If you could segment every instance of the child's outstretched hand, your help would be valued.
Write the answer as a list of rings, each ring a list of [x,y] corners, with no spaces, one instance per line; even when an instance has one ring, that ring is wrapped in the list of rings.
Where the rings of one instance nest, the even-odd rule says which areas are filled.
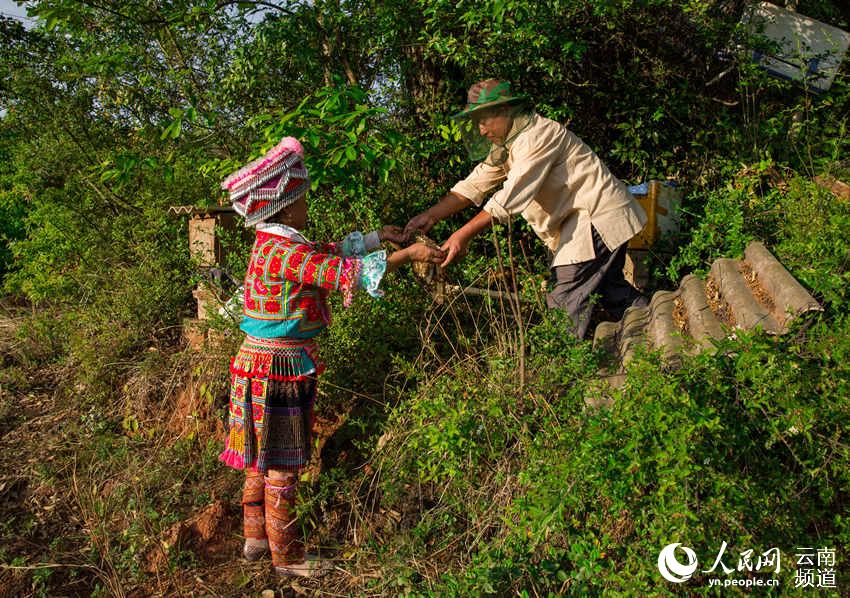
[[[409,235],[405,234],[403,229],[400,227],[392,225],[387,225],[382,228],[379,234],[382,241],[388,241],[400,245],[404,245],[408,240]]]
[[[399,267],[412,261],[439,264],[445,259],[446,252],[436,247],[430,247],[424,243],[420,242],[394,252],[387,257],[387,272],[396,271]]]
[[[412,261],[436,263],[437,264],[442,263],[446,256],[446,252],[436,247],[430,247],[422,242],[411,244],[405,251],[408,253],[408,258]]]

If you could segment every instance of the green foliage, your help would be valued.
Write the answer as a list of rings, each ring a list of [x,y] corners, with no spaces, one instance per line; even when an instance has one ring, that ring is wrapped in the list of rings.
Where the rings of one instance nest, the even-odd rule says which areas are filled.
[[[172,407],[175,372],[188,371],[178,342],[181,320],[194,310],[190,292],[202,274],[188,256],[185,221],[168,211],[169,205],[216,205],[220,178],[289,134],[304,141],[311,177],[309,238],[325,240],[407,219],[433,202],[468,170],[449,116],[464,103],[466,86],[483,77],[504,77],[532,99],[540,113],[569,124],[626,182],[672,177],[685,191],[683,227],[667,270],[671,284],[687,271],[705,269],[718,256],[739,256],[750,239],[761,239],[827,309],[817,322],[780,339],[744,334],[670,372],[652,355],[640,355],[609,411],[588,411],[584,399],[608,396],[595,379],[600,360],[587,343],[565,339],[563,316],[542,308],[539,283],[546,272],[547,254],[528,227],[518,222],[476,239],[465,261],[449,270],[450,282],[505,289],[514,278],[526,303],[521,307],[490,299],[452,300],[440,307],[405,271],[390,276],[385,300],[358,299],[346,310],[333,298],[334,323],[321,342],[328,369],[320,389],[320,411],[354,413],[335,439],[377,472],[368,481],[342,456],[321,482],[303,491],[302,521],[332,546],[349,540],[322,528],[330,510],[348,509],[363,548],[351,561],[366,589],[391,595],[656,595],[674,592],[654,571],[658,549],[677,538],[693,545],[702,561],[725,540],[736,550],[794,546],[813,537],[826,546],[850,547],[847,506],[848,438],[848,206],[810,182],[814,174],[849,176],[847,61],[829,93],[815,97],[752,66],[745,56],[718,57],[736,31],[742,2],[664,0],[240,3],[40,0],[29,4],[34,30],[0,18],[0,270],[5,290],[34,307],[5,349],[0,379],[0,429],[5,433],[30,417],[15,402],[46,389],[74,414],[48,452],[57,459],[28,469],[29,480],[50,487],[75,472],[74,502],[61,516],[82,523],[50,550],[75,551],[84,583],[98,595],[113,594],[115,580],[144,584],[144,552],[179,519],[212,499],[211,478],[233,496],[239,481],[219,472],[216,443],[196,428],[178,433],[155,418]],[[210,419],[223,412],[227,381],[223,366],[198,393]],[[69,583],[72,573],[41,566],[27,576],[32,590],[47,595]],[[797,10],[847,29],[849,16],[839,2],[811,0]],[[23,534],[36,547],[43,519],[21,509],[0,534]],[[241,278],[247,252],[242,234],[233,234],[226,270]],[[166,555],[171,572],[203,567],[196,556],[178,547]],[[48,552],[21,560],[19,544],[4,543],[0,556],[16,564],[48,562]],[[469,212],[437,225],[431,236],[444,240]],[[783,588],[792,585],[793,567],[782,568]],[[687,591],[711,593],[696,580]]]
[[[734,567],[739,551],[780,547],[786,564],[795,546],[818,526],[818,543],[845,547],[850,536],[842,490],[848,484],[847,403],[848,318],[843,317],[816,324],[805,338],[744,335],[720,345],[718,352],[687,359],[682,368],[666,373],[656,355],[642,355],[629,368],[629,381],[606,411],[581,411],[582,400],[593,395],[593,360],[577,346],[546,353],[544,360],[591,365],[567,378],[571,384],[553,387],[546,367],[532,367],[527,393],[517,393],[516,385],[489,382],[500,377],[466,362],[430,380],[394,412],[388,423],[391,447],[379,452],[385,505],[401,511],[411,527],[385,532],[381,542],[401,543],[423,558],[447,547],[462,546],[470,551],[426,595],[506,595],[524,588],[541,595],[616,593],[652,595],[671,591],[655,570],[654,561],[662,547],[676,540],[696,548],[701,564],[714,559],[722,541],[729,543],[727,563]],[[793,587],[794,567],[786,566],[778,577],[784,587]],[[706,580],[698,577],[688,588],[697,594],[710,593]],[[553,325],[544,321],[538,335]],[[502,528],[492,536],[484,530]]]
[[[23,222],[26,212],[23,188],[25,188],[23,177],[16,177],[16,167],[13,149],[19,140],[14,132],[4,128],[0,128],[0,280],[6,274],[12,261],[12,253],[9,245],[25,237],[25,229]]]

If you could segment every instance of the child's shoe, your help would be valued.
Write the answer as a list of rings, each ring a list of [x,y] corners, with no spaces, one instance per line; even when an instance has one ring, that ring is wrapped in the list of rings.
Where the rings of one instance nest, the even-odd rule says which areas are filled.
[[[315,555],[307,554],[303,561],[275,566],[275,571],[279,577],[320,577],[325,575],[333,569],[332,561],[326,559],[322,559]]]
[[[269,543],[267,538],[260,539],[258,538],[246,538],[243,550],[243,554],[245,559],[252,562],[259,560],[270,553]]]

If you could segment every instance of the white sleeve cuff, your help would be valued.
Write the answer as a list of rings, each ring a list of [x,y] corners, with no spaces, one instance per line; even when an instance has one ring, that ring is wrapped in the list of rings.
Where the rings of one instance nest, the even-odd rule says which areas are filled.
[[[484,205],[483,210],[491,215],[493,219],[500,223],[508,222],[511,218],[511,214],[503,207],[491,198],[491,200]]]
[[[472,185],[468,183],[464,180],[457,183],[449,191],[468,200],[473,203],[476,207],[480,207],[483,201],[485,194],[482,193]]]

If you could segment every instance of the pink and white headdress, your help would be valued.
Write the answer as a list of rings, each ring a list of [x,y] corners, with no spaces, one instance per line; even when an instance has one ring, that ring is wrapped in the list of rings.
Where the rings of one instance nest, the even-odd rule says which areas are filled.
[[[293,137],[285,137],[274,147],[261,157],[249,163],[226,178],[221,184],[221,188],[229,192],[230,200],[236,212],[245,218],[245,226],[254,226],[295,202],[305,194],[309,187],[309,176],[303,161],[304,152],[301,143]]]

